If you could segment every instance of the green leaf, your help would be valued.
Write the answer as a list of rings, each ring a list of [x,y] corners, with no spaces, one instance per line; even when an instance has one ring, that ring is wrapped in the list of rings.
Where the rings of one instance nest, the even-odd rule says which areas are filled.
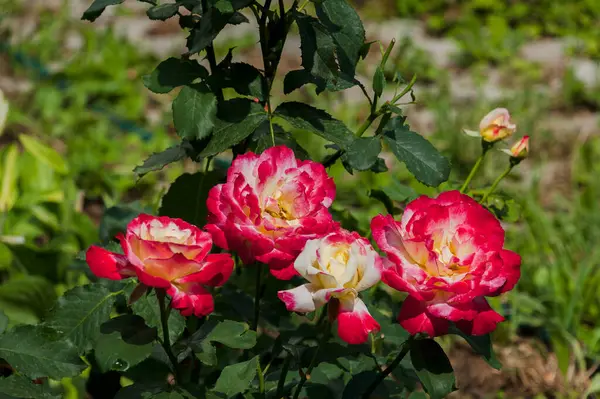
[[[86,367],[79,357],[76,348],[69,342],[65,340],[57,340],[59,337],[56,331],[44,326],[18,326],[0,337],[0,357],[4,359],[18,372],[32,378],[49,377],[56,380],[66,377],[72,377],[78,375]]]
[[[123,3],[125,0],[94,0],[90,6],[83,14],[82,19],[87,20],[92,22],[96,20],[104,11],[106,7]]]
[[[373,86],[374,92],[376,97],[381,97],[385,88],[386,84],[386,80],[382,69],[379,65],[376,69],[373,79]]]
[[[255,346],[257,337],[256,332],[249,328],[248,324],[229,320],[225,320],[218,323],[210,332],[205,339],[211,342],[218,342],[231,348],[240,349],[249,349]]]
[[[257,337],[256,332],[250,330],[248,324],[227,320],[217,323],[211,320],[202,324],[202,327],[191,336],[188,343],[200,361],[207,365],[213,366],[217,364],[216,351],[213,342],[219,343],[235,349],[249,349],[255,346]]]
[[[173,122],[178,134],[181,138],[194,139],[201,139],[209,135],[215,123],[215,119],[217,111],[217,99],[208,86],[204,84],[198,84],[184,87],[173,102],[172,106],[173,114]]]
[[[54,149],[43,144],[34,138],[24,134],[19,135],[19,140],[25,149],[29,153],[38,160],[42,162],[60,174],[68,174],[68,167],[65,161],[61,155],[57,153]]]
[[[498,370],[500,370],[502,366],[498,359],[497,359],[493,349],[492,342],[490,334],[479,336],[473,336],[467,335],[455,326],[452,323],[449,332],[460,336],[465,339],[474,351],[478,354],[492,367]]]
[[[432,399],[440,399],[445,397],[452,392],[456,390],[454,373],[451,365],[446,355],[440,345],[432,339],[421,339],[412,341],[410,355],[413,366],[424,388]]]
[[[253,133],[259,125],[269,118],[261,105],[250,100],[241,98],[235,98],[219,104],[218,112],[212,137],[206,147],[200,154],[202,156],[213,156],[226,150],[239,143]]]
[[[133,312],[143,318],[148,326],[157,328],[159,338],[163,336],[160,314],[156,295],[153,291],[151,294],[143,296],[132,305]],[[168,320],[170,342],[175,343],[181,334],[182,334],[185,327],[185,318],[177,311],[171,311]]]
[[[153,344],[149,343],[142,345],[136,345],[125,342],[118,332],[114,332],[109,334],[101,334],[98,339],[94,347],[94,355],[97,362],[98,366],[102,372],[107,372],[110,370],[124,371],[148,358],[152,352]]]
[[[171,185],[168,191],[162,199],[159,215],[182,219],[197,226],[203,226],[206,222],[207,212],[206,202],[210,189],[223,180],[222,173],[217,171],[211,171],[207,173],[199,172],[192,174],[184,174],[178,177]]]
[[[351,78],[354,78],[356,65],[358,63],[365,40],[365,31],[362,23],[358,15],[353,6],[349,4],[347,0],[326,0],[315,5],[316,14],[322,24],[324,25],[331,35],[335,44],[337,58],[341,72]]]
[[[139,178],[152,171],[159,171],[167,165],[184,159],[187,155],[186,146],[187,142],[185,141],[158,153],[154,153],[147,158],[142,164],[135,167],[133,171]]]
[[[8,377],[0,378],[0,393],[11,396],[12,397],[24,399],[50,399],[59,398],[59,396],[49,393],[45,385],[36,384],[30,379],[24,376],[13,374]]]
[[[44,317],[56,299],[56,294],[53,285],[43,277],[26,275],[17,277],[11,278],[0,285],[0,308],[13,323],[23,323],[34,324]]]
[[[436,148],[424,138],[416,133],[410,130],[406,124],[399,125],[392,123],[393,130],[386,130],[384,137],[385,141],[398,160],[404,162],[410,172],[414,175],[417,180],[426,185],[431,186],[437,186],[448,179],[450,171],[450,164],[448,160],[438,152]],[[400,119],[404,121],[404,116],[392,119]]]
[[[250,385],[256,376],[259,358],[259,356],[257,356],[247,361],[227,366],[222,371],[213,389],[214,392],[224,394],[230,397],[248,390]]]
[[[362,137],[357,139],[349,146],[344,155],[344,158],[352,168],[360,171],[364,171],[369,169],[377,162],[378,156],[382,149],[381,142],[379,137]]]
[[[170,92],[175,88],[181,86],[190,85],[197,79],[203,79],[207,78],[209,74],[207,69],[194,60],[186,59],[182,59],[171,57],[166,60],[161,62],[151,74],[143,76],[143,82],[146,87],[153,92],[161,94]]]
[[[389,214],[393,215],[399,213],[399,209],[395,207],[392,201],[389,197],[384,191],[376,189],[372,189],[369,193],[369,197],[377,200],[381,202],[384,206]]]
[[[302,13],[295,12],[295,17],[299,30],[301,41],[302,67],[312,75],[329,81],[336,79],[339,73],[339,69],[336,58],[334,41],[325,27],[315,18]]]
[[[116,294],[110,291],[105,287],[98,284],[90,284],[84,286],[76,287],[68,291],[59,299],[57,304],[52,310],[46,322],[48,326],[56,330],[72,342],[82,353],[90,348],[94,343],[100,334],[100,325],[108,319],[116,298]]]
[[[292,125],[294,128],[311,132],[320,136],[338,145],[343,148],[347,148],[354,140],[352,132],[340,121],[332,117],[324,111],[303,103],[295,102],[284,102],[278,106],[275,112],[275,116],[282,118]]]
[[[175,3],[165,3],[167,4],[162,4],[149,8],[146,12],[147,16],[152,20],[165,20],[170,18],[177,14],[179,8],[179,4]]]
[[[205,11],[201,19],[191,31],[187,39],[188,55],[199,53],[212,43],[221,30],[230,22],[236,23],[240,23],[239,16],[234,12],[251,4],[251,0],[218,0],[209,9]]]
[[[257,154],[261,154],[264,150],[273,146],[284,145],[293,150],[296,157],[302,160],[311,160],[310,156],[304,148],[300,146],[291,134],[287,132],[278,124],[273,124],[275,140],[274,145],[272,138],[268,121],[265,121],[257,128],[252,136],[252,142],[255,143],[249,147]]]
[[[0,169],[2,173],[1,175],[0,190],[0,212],[7,212],[13,207],[18,197],[17,188],[17,184],[19,172],[18,164],[19,156],[19,151],[16,144],[9,144],[4,156],[4,162]]]

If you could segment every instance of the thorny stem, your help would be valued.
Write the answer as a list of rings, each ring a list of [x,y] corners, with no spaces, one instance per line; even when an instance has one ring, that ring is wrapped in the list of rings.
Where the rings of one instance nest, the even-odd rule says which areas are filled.
[[[380,383],[384,381],[387,376],[397,367],[409,351],[411,344],[414,340],[414,336],[410,336],[403,344],[400,352],[394,360],[385,369],[380,371],[376,378],[373,382],[367,389],[363,395],[361,399],[369,399],[371,395],[375,390]]]
[[[476,162],[468,176],[460,190],[461,193],[463,193],[467,190],[468,186],[475,175],[479,169],[487,153],[492,145],[484,141],[482,143],[482,153],[478,158]]]
[[[494,181],[491,187],[485,194],[480,201],[481,204],[485,204],[485,202],[490,195],[494,192],[501,180],[505,178],[511,171],[514,166],[515,165],[511,162],[504,172]]]
[[[182,381],[180,380],[179,365],[177,359],[173,353],[171,346],[169,333],[168,320],[169,315],[165,306],[165,293],[164,289],[156,289],[156,292],[160,313],[161,322],[163,333],[162,345],[171,363],[172,363],[175,375],[176,381],[180,383]]]

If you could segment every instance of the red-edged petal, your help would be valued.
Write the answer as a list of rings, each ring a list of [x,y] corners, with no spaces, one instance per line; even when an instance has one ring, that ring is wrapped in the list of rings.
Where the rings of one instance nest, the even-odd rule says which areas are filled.
[[[199,284],[186,284],[188,285],[178,287],[172,286],[166,292],[172,297],[171,306],[172,308],[180,310],[180,313],[184,316],[194,315],[200,317],[210,314],[214,309],[214,301],[211,294]]]
[[[350,344],[361,344],[367,341],[369,333],[380,330],[380,325],[370,314],[362,299],[356,298],[351,309],[344,301],[340,301],[339,312],[337,315],[338,327],[338,334],[342,340]]]
[[[418,333],[426,333],[431,337],[441,336],[447,333],[449,325],[447,320],[435,317],[427,312],[427,303],[419,301],[411,296],[408,296],[402,305],[398,318],[399,324],[411,334],[414,335]]]
[[[492,309],[491,308],[485,298],[479,297],[474,300],[472,304],[473,308],[477,311],[476,317],[470,321],[465,320],[456,322],[456,326],[466,334],[475,336],[487,334],[495,330],[498,323],[504,321],[503,317]]]
[[[93,245],[86,251],[86,260],[93,274],[101,278],[105,278],[113,280],[118,280],[135,275],[133,269],[125,256],[111,252],[103,248]]]
[[[312,293],[309,289],[312,284],[305,284],[289,290],[279,291],[277,294],[278,298],[283,301],[288,311],[306,313],[314,311],[316,307],[314,302]]]
[[[184,276],[175,280],[177,284],[198,283],[205,285],[215,287],[223,285],[229,278],[234,268],[234,263],[231,255],[223,253],[223,254],[209,254],[204,261],[199,265],[200,271]]]

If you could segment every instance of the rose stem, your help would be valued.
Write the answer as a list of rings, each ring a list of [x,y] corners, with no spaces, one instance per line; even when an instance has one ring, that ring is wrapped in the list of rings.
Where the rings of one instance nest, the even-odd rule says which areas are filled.
[[[506,169],[493,183],[490,189],[485,194],[479,203],[484,204],[488,197],[494,192],[501,180],[505,178],[511,171],[514,165],[511,163]]]
[[[482,140],[482,153],[477,160],[471,171],[460,190],[461,193],[464,193],[468,187],[468,186],[473,178],[480,167],[484,158],[489,150],[493,144]]]
[[[168,314],[165,305],[165,293],[164,289],[156,289],[156,293],[160,312],[161,323],[163,332],[163,336],[162,345],[169,359],[173,366],[175,374],[176,380],[179,383],[181,383],[180,379],[178,363],[177,359],[173,353],[170,342],[168,322]]]
[[[394,360],[385,369],[378,374],[376,379],[373,382],[367,389],[363,395],[361,399],[369,399],[370,395],[374,392],[378,385],[385,380],[385,379],[400,363],[409,351],[411,344],[414,339],[414,336],[410,336],[403,344],[400,352]]]

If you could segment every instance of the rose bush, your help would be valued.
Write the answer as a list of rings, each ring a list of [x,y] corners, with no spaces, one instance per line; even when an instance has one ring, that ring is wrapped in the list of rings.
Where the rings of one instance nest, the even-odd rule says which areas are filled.
[[[151,287],[166,289],[166,293],[172,297],[171,306],[186,316],[192,315],[203,316],[210,314],[214,308],[213,298],[205,287],[217,287],[223,285],[232,273],[234,264],[230,254],[209,254],[212,246],[212,240],[209,234],[182,220],[165,217],[157,217],[141,214],[128,224],[126,233],[118,235],[124,255],[112,252],[97,246],[91,246],[86,253],[86,260],[95,276],[116,280],[136,276],[142,284]]]
[[[228,171],[226,183],[211,188],[207,202],[209,212],[207,230],[212,234],[215,244],[225,249],[237,252],[245,264],[257,261],[267,264],[275,278],[288,279],[295,275],[294,261],[308,240],[321,236],[337,228],[338,224],[334,222],[328,210],[335,197],[335,185],[321,164],[315,162],[298,160],[291,149],[284,146],[270,147],[259,155],[249,152],[236,158]]]
[[[289,290],[279,291],[278,295],[289,311],[305,313],[314,311],[330,301],[330,319],[338,321],[338,336],[350,344],[360,344],[367,340],[369,333],[379,330],[380,326],[370,314],[363,301],[358,297],[358,293],[369,288],[378,283],[381,277],[382,260],[368,241],[355,232],[340,229],[321,238],[308,241],[294,263],[294,268],[308,283]]]
[[[422,196],[407,205],[399,223],[390,215],[379,215],[373,219],[371,225],[373,236],[379,247],[387,256],[383,273],[383,281],[395,289],[409,294],[402,306],[398,319],[401,325],[412,334],[423,332],[434,338],[447,333],[450,321],[468,335],[481,335],[491,332],[503,318],[488,305],[485,296],[496,296],[513,288],[520,276],[520,255],[504,248],[504,231],[499,222],[489,211],[468,196],[455,191],[441,193],[436,199]]]

